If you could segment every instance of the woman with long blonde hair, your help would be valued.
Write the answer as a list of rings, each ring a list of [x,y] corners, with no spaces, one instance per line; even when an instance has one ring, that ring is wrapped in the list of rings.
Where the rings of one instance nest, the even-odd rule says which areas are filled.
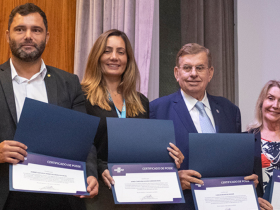
[[[149,118],[149,102],[147,98],[136,90],[140,85],[140,74],[136,63],[131,45],[125,33],[115,29],[103,33],[96,41],[90,52],[86,68],[85,75],[82,81],[82,87],[87,99],[86,102],[87,113],[101,118],[97,133],[94,142],[97,149],[98,169],[103,181],[99,181],[99,195],[95,197],[94,207],[100,209],[114,209],[114,204],[112,194],[109,190],[114,181],[110,175],[107,165],[108,153],[108,140],[107,132],[106,117],[133,118]],[[184,158],[181,152],[175,145],[171,145],[172,149],[168,148],[170,154],[174,159],[178,168]],[[129,208],[126,204],[125,208]]]
[[[262,89],[256,104],[255,113],[255,121],[247,127],[248,132],[255,134],[256,141],[255,142],[255,172],[258,176],[259,180],[259,184],[257,187],[257,192],[259,197],[259,201],[261,209],[273,209],[270,203],[262,198],[268,199],[269,195],[270,181],[273,174],[273,169],[280,170],[280,81],[270,80],[265,85]]]

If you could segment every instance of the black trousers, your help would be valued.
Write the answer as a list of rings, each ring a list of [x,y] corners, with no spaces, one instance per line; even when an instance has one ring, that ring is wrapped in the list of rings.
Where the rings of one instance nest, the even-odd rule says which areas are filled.
[[[83,199],[78,198],[71,195],[49,194],[35,193],[19,192],[15,192],[13,191],[9,193],[8,198],[5,204],[4,210],[86,210],[85,204]]]

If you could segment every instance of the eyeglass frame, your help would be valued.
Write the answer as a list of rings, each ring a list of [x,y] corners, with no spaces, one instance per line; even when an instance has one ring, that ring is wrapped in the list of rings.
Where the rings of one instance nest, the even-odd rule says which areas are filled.
[[[186,65],[180,66],[178,67],[182,69],[187,73],[188,73],[192,72],[193,68],[195,68],[196,73],[204,73],[205,71],[206,70],[210,68],[211,67],[205,67],[204,65],[200,65],[194,66],[188,65],[184,64]],[[186,68],[183,68],[187,66],[188,67],[192,67],[187,70]],[[201,69],[198,67],[202,67]]]

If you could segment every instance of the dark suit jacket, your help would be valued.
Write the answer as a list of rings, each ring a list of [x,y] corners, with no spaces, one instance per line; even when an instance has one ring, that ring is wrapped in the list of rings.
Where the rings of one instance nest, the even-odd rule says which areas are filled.
[[[47,65],[47,73],[45,77],[45,82],[48,99],[48,102],[52,104],[82,112],[86,113],[85,106],[85,101],[83,93],[77,76]],[[16,108],[13,89],[11,74],[10,61],[8,61],[0,66],[0,111],[1,115],[0,120],[0,143],[5,140],[13,140],[15,132],[17,123]],[[7,163],[0,163],[0,210],[2,210],[9,193],[9,169]],[[94,146],[89,155],[90,161],[87,161],[87,176],[93,175],[97,178],[96,163],[96,152]]]
[[[173,120],[175,132],[176,145],[181,151],[185,157],[185,158],[181,166],[180,170],[185,170],[189,169],[188,160],[189,156],[188,155],[189,148],[188,139],[188,133],[197,133],[197,131],[186,106],[180,90],[172,94],[159,98],[155,100],[150,103],[150,119],[160,119]],[[208,94],[208,98],[211,109],[215,123],[217,133],[241,133],[241,117],[239,108],[232,103],[228,100],[222,97],[212,96]],[[184,190],[184,194],[186,202],[186,204],[180,205],[167,205],[161,206],[167,209],[194,209],[194,205],[192,197],[190,190]]]
[[[251,133],[255,133],[255,149],[254,166],[254,174],[256,174],[258,175],[258,179],[259,183],[256,189],[258,197],[263,197],[264,195],[263,185],[262,170],[261,153],[261,136],[260,132],[254,132],[254,130],[253,130],[249,132]],[[271,187],[268,184],[267,189]]]

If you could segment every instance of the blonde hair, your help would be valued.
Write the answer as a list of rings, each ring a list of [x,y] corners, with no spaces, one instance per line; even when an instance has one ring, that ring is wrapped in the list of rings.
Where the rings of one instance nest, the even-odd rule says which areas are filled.
[[[265,99],[267,96],[268,91],[273,87],[278,87],[280,90],[280,81],[274,80],[269,80],[262,89],[258,98],[255,109],[255,121],[247,126],[247,131],[254,131],[254,133],[258,132],[262,129],[263,123],[263,116],[262,109],[263,103]]]
[[[127,58],[127,65],[125,71],[121,77],[121,81],[118,87],[118,92],[122,93],[125,100],[126,106],[126,112],[128,117],[134,117],[140,113],[144,113],[145,111],[140,99],[140,95],[136,92],[136,86],[140,87],[140,74],[134,57],[133,50],[130,43],[128,38],[125,33],[115,29],[111,29],[101,34],[94,44],[88,57],[88,59],[84,77],[82,81],[82,88],[86,95],[86,97],[93,106],[96,105],[103,109],[110,111],[111,109],[109,103],[108,94],[106,88],[106,83],[104,79],[100,62],[100,58],[103,54],[105,50],[108,37],[113,36],[118,36],[122,38],[125,42]]]

